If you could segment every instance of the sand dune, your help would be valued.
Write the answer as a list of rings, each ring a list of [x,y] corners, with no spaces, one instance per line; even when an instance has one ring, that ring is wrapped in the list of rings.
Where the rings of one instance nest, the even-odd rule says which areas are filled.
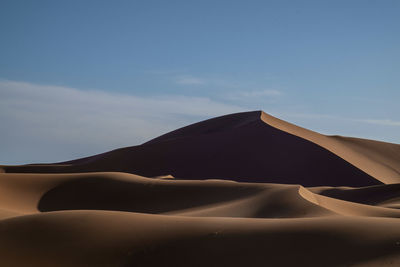
[[[90,157],[54,164],[38,164],[0,167],[0,249],[1,263],[5,266],[291,266],[400,266],[400,146],[376,141],[336,136],[326,136],[285,122],[261,112],[247,112],[220,117],[194,124],[163,135],[142,145],[119,149]]]
[[[35,165],[6,167],[6,172],[41,172],[48,173],[121,171],[149,177],[171,175],[178,179],[228,179],[243,182],[262,182],[296,184],[307,186],[329,185],[334,186],[364,186],[380,184],[387,179],[381,180],[381,176],[372,176],[356,166],[355,161],[345,160],[342,154],[336,154],[327,149],[330,139],[324,143],[326,147],[307,139],[301,128],[293,126],[290,130],[298,135],[284,131],[265,122],[265,113],[257,111],[230,115],[209,120],[185,127],[154,139],[142,145],[119,149],[95,156],[54,165]],[[387,167],[387,172],[393,170]]]

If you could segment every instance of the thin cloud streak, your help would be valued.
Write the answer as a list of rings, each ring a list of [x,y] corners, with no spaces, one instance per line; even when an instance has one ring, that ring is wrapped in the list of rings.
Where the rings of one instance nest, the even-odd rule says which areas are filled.
[[[395,121],[388,119],[364,119],[359,121],[364,122],[366,123],[378,125],[391,126],[400,126],[400,121]]]
[[[262,104],[266,103],[266,101],[269,103],[278,101],[283,95],[284,95],[282,91],[277,90],[273,89],[266,89],[264,90],[236,90],[226,94],[222,95],[222,98],[228,100],[232,101],[235,103],[240,103],[250,105],[258,104]]]
[[[184,85],[202,85],[206,83],[207,82],[203,79],[197,77],[191,76],[179,76],[181,77],[177,77],[176,82],[177,84]]]
[[[267,89],[265,90],[247,91],[242,91],[237,93],[237,96],[249,98],[268,97],[270,97],[279,96],[283,94],[281,91],[271,89]]]
[[[242,92],[242,95],[246,97],[254,97],[271,96],[277,96],[282,95],[282,92],[277,90],[262,90],[258,91],[254,91],[246,92]]]

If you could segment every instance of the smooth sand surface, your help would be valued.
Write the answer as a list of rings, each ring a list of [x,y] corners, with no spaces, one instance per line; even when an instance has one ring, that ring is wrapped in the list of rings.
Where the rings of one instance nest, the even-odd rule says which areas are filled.
[[[139,146],[119,149],[91,157],[55,164],[38,164],[19,166],[0,166],[0,266],[278,266],[400,266],[400,145],[362,139],[323,135],[285,122],[261,112],[248,112],[219,117],[185,127],[159,137]]]

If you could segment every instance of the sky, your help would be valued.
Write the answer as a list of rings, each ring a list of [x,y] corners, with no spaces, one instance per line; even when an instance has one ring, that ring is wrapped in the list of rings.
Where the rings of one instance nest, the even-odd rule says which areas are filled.
[[[259,109],[293,123],[322,133],[361,137],[400,144],[400,0],[295,1],[235,1],[231,0],[173,1],[100,1],[41,1],[1,0],[0,8],[0,164],[16,164],[63,161],[104,152],[115,148],[140,144],[159,135],[194,122],[225,114]]]

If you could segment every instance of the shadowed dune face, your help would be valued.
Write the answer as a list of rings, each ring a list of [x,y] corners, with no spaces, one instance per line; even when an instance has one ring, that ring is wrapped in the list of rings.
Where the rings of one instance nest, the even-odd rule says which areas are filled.
[[[89,209],[126,211],[148,213],[159,213],[187,209],[198,206],[204,206],[249,197],[262,191],[262,188],[254,186],[234,186],[237,184],[227,183],[198,183],[194,184],[180,183],[172,183],[160,181],[152,181],[147,179],[131,180],[130,181],[118,179],[118,174],[116,177],[106,175],[96,176],[90,175],[90,176],[72,180],[54,188],[44,194],[39,203],[37,208],[41,211],[70,210]]]
[[[0,166],[0,265],[11,266],[263,266],[400,266],[400,150],[398,145],[352,138],[326,136],[292,125],[261,112],[249,112],[224,116],[194,124],[166,134],[139,146],[124,148],[86,158],[55,164],[40,164],[20,166]]]
[[[358,188],[320,188],[310,189],[314,192],[326,196],[344,200],[354,202],[370,205],[379,205],[386,202],[390,200],[397,199],[400,195],[400,184],[390,184],[388,185],[382,185],[366,187]]]
[[[261,112],[249,112],[225,116],[191,125],[165,135],[139,146],[120,149],[91,157],[63,163],[62,165],[46,165],[7,167],[7,172],[76,172],[119,171],[133,173],[148,177],[171,175],[178,179],[227,179],[246,182],[262,182],[296,184],[307,186],[318,186],[322,185],[337,186],[364,186],[380,184],[381,182],[367,174],[335,154],[312,142],[273,127],[260,120]]]

